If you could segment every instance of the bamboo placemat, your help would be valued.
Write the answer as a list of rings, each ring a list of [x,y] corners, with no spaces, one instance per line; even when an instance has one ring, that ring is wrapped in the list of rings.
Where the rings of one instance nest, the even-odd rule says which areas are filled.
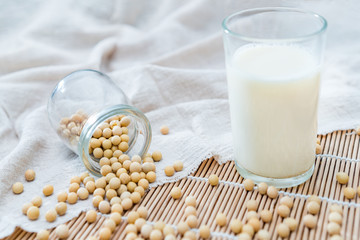
[[[206,223],[212,230],[212,239],[237,239],[230,231],[229,224],[225,227],[220,227],[215,224],[215,218],[218,212],[225,212],[229,223],[232,218],[239,218],[245,220],[246,209],[245,202],[250,199],[257,199],[259,203],[259,211],[263,209],[270,209],[274,211],[274,216],[271,222],[261,226],[272,234],[272,239],[278,239],[276,232],[276,226],[283,221],[277,214],[275,210],[279,204],[279,199],[284,195],[290,195],[294,200],[294,206],[291,210],[291,217],[296,218],[299,223],[297,230],[291,233],[289,239],[330,239],[326,229],[330,205],[336,201],[343,206],[343,221],[341,229],[341,235],[345,239],[360,239],[360,196],[350,201],[345,199],[343,195],[343,190],[346,186],[338,184],[335,179],[335,174],[339,171],[345,171],[350,176],[348,186],[359,187],[359,160],[359,137],[350,130],[334,132],[320,137],[323,153],[316,157],[314,175],[307,181],[299,186],[291,188],[281,189],[279,197],[273,200],[264,195],[260,195],[257,190],[246,192],[241,184],[244,179],[236,172],[233,161],[220,165],[213,159],[209,159],[203,162],[194,174],[175,183],[170,183],[150,190],[136,207],[145,206],[149,209],[149,215],[147,221],[154,222],[161,220],[168,224],[176,225],[180,220],[185,220],[184,211],[185,207],[184,200],[187,195],[194,195],[198,201],[198,212],[199,226]],[[106,218],[100,216],[95,223],[89,224],[85,221],[85,212],[78,217],[73,219],[67,223],[70,229],[71,234],[68,239],[86,239],[90,236],[96,236],[99,229]],[[307,196],[313,194],[322,197],[321,205],[316,228],[310,230],[305,227],[302,220],[306,213],[305,205]],[[35,239],[35,234],[27,232],[18,228],[6,240]],[[124,229],[127,221],[123,221],[115,230],[112,239],[125,239]],[[183,197],[179,200],[173,200],[170,196],[170,190],[175,186],[180,186],[183,191]],[[222,180],[217,187],[211,187],[207,181],[207,177],[214,172]],[[53,230],[49,239],[56,239]]]

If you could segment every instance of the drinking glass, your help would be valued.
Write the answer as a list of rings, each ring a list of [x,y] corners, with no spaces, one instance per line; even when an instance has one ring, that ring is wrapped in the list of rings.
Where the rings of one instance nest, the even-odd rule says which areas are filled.
[[[323,17],[315,13],[295,8],[272,7],[245,10],[229,16],[222,22],[229,98],[232,133],[236,168],[243,177],[252,179],[255,183],[264,182],[277,187],[288,187],[297,185],[307,180],[312,174],[314,169],[317,129],[317,115],[320,80],[320,73],[323,56],[327,23]]]

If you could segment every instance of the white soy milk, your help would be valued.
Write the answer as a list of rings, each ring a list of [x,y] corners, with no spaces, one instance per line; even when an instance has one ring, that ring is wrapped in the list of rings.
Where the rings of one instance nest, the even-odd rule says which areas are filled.
[[[229,62],[227,68],[227,73],[233,137],[236,163],[241,167],[254,174],[271,178],[288,178],[304,173],[311,168],[314,163],[317,128],[317,110],[320,79],[317,64],[313,56],[303,49],[291,46],[269,45],[248,45],[238,49]]]

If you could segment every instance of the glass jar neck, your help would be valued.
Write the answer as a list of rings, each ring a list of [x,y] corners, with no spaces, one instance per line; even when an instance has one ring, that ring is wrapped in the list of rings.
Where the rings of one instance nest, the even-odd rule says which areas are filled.
[[[128,150],[124,153],[130,156],[137,155],[142,156],[148,151],[151,141],[152,133],[150,124],[148,119],[141,111],[134,107],[128,105],[121,104],[108,107],[101,111],[90,116],[86,122],[81,132],[80,138],[78,144],[78,153],[84,164],[87,169],[92,173],[101,177],[100,170],[101,167],[98,160],[91,156],[89,152],[90,141],[96,128],[105,121],[110,118],[117,115],[125,115],[131,118],[131,128],[129,128],[129,143],[128,141],[129,146]]]

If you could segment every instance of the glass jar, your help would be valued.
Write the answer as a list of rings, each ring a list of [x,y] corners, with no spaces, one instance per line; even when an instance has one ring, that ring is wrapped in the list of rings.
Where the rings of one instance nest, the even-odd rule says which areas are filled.
[[[100,127],[106,121],[114,121],[113,124],[117,124],[125,115],[130,120],[130,124],[126,126],[128,138],[128,149],[124,152],[131,157],[136,154],[142,156],[147,152],[150,145],[152,133],[149,121],[145,115],[138,109],[130,105],[127,97],[124,93],[107,75],[95,70],[86,69],[73,72],[68,75],[59,82],[54,89],[49,99],[47,109],[50,122],[53,127],[66,146],[79,155],[87,169],[94,174],[100,176],[100,169],[99,158],[95,158],[90,147],[90,142],[96,129]]]

